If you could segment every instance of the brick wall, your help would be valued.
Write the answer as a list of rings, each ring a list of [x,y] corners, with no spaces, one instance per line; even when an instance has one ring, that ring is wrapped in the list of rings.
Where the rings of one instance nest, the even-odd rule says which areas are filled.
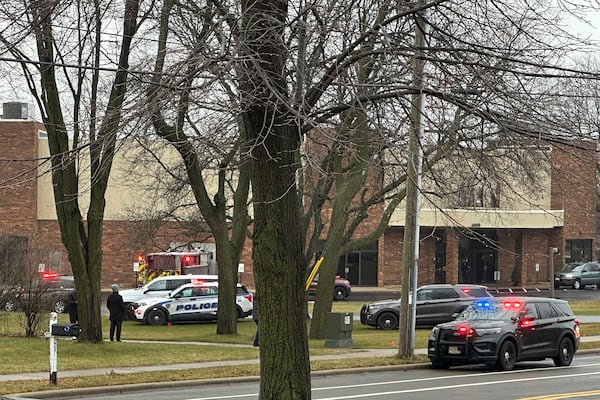
[[[43,129],[43,125],[30,121],[0,121],[0,226],[1,234],[29,236],[35,233],[37,224],[37,159],[38,155],[37,138],[38,129]]]

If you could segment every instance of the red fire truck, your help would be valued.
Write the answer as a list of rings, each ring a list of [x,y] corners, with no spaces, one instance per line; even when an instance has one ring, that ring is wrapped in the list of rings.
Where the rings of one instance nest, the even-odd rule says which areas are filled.
[[[209,258],[210,254],[202,249],[191,249],[183,251],[169,251],[153,253],[138,256],[138,261],[134,265],[137,275],[137,282],[138,286],[142,285],[159,276],[187,274],[209,274]]]

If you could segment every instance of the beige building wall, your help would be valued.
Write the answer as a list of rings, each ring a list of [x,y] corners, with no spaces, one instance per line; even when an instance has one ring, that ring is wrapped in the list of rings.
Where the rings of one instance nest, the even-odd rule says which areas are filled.
[[[143,158],[139,155],[145,151],[137,142],[132,141],[120,147],[115,156],[106,195],[105,221],[122,221],[137,220],[143,213],[163,211],[170,209],[166,199],[160,195],[161,190],[157,190],[156,175],[162,173],[167,177],[167,173],[161,170],[158,162],[142,161],[148,159],[147,155]],[[39,171],[40,175],[38,182],[38,220],[57,220],[49,164],[42,164]],[[89,202],[90,189],[89,153],[85,149],[81,154],[80,199],[79,203],[84,220]],[[163,141],[157,141],[156,146],[153,153],[160,156],[161,163],[174,168],[181,160],[180,155],[170,146],[165,145]],[[40,160],[48,159],[49,153],[48,141],[42,133],[39,138],[38,155]],[[210,194],[216,192],[217,184],[217,176],[216,172],[207,171],[204,176]],[[187,203],[194,204],[195,201],[191,193],[184,198]]]
[[[499,206],[495,208],[489,207],[461,207],[456,205],[456,199],[446,195],[436,195],[436,186],[431,179],[423,178],[423,191],[427,195],[422,195],[419,216],[421,226],[442,227],[494,228],[549,228],[560,227],[564,225],[564,209],[551,209],[551,172],[549,163],[540,162],[536,166],[536,170],[530,173],[535,175],[538,182],[534,190],[516,176],[509,173],[520,169],[515,165],[507,165],[502,169],[507,172],[500,178],[504,183],[500,189]],[[456,189],[461,185],[460,170],[453,174],[452,169],[458,168],[454,165],[447,168],[440,168],[442,178],[446,173],[447,181],[436,175],[436,185],[442,183]],[[393,214],[390,221],[390,226],[404,226],[406,202],[402,201]],[[540,157],[548,157],[552,150],[548,148],[540,151]],[[470,169],[476,170],[476,167]]]

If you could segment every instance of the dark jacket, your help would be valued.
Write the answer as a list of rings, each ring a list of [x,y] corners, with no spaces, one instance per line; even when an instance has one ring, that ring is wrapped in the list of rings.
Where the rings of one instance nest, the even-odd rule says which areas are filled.
[[[108,296],[107,301],[107,307],[110,313],[109,319],[112,321],[122,321],[125,317],[127,312],[122,296],[118,292],[114,292]]]
[[[258,295],[255,293],[253,297],[253,304],[252,313],[252,317],[254,321],[259,321],[260,317]]]
[[[67,299],[68,300],[67,305],[67,309],[70,314],[77,314],[77,296],[76,291],[72,291],[69,295]]]

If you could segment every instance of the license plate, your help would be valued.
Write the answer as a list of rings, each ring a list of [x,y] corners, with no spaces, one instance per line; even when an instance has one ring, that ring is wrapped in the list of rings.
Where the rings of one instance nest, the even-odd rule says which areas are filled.
[[[560,278],[556,277],[555,276],[555,281],[560,281]]]
[[[448,354],[451,355],[457,355],[461,354],[460,347],[458,346],[449,346],[448,349]]]

